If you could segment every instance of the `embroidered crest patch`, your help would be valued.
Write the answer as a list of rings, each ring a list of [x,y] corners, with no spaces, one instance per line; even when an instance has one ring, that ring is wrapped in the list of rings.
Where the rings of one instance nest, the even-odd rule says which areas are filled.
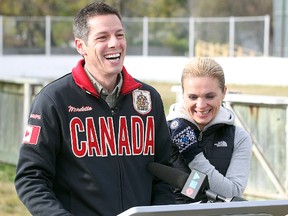
[[[135,110],[141,114],[146,114],[150,112],[152,107],[151,96],[149,91],[141,90],[136,90],[132,92],[133,100],[133,105]]]

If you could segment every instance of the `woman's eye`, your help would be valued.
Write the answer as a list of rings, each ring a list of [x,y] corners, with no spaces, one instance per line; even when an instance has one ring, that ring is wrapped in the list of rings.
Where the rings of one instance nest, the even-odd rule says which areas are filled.
[[[196,100],[197,98],[197,96],[191,95],[187,97],[191,100]]]

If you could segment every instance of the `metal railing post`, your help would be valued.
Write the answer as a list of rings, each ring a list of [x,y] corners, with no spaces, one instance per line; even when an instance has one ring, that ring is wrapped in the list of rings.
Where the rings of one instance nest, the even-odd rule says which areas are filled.
[[[3,49],[4,41],[4,37],[3,34],[4,36],[3,28],[4,30],[3,25],[4,25],[3,20],[3,16],[0,16],[0,56],[4,55],[3,54]]]
[[[46,16],[45,19],[45,54],[48,56],[52,55],[51,54],[51,18],[50,16]]]
[[[195,21],[193,17],[189,17],[189,52],[188,50],[189,54],[189,57],[194,57],[195,53],[194,55],[195,38],[194,34],[195,28]]]
[[[234,17],[230,17],[229,22],[229,56],[232,57],[234,56],[235,44],[235,19]]]
[[[149,35],[148,24],[149,26],[148,21],[148,17],[143,17],[143,40],[142,44],[143,42],[142,52],[143,56],[148,56],[148,48],[149,44],[148,46],[149,37],[148,37]]]
[[[268,15],[266,15],[264,19],[264,35],[263,54],[265,56],[269,56],[269,42],[270,26],[270,16]]]

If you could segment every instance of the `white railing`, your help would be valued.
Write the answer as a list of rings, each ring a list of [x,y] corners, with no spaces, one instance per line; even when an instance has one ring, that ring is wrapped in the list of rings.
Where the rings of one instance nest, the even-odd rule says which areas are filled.
[[[205,18],[197,17],[175,18],[152,18],[148,17],[138,18],[123,18],[123,22],[126,29],[128,48],[127,55],[154,56],[185,56],[192,57],[196,56],[195,49],[198,41],[204,41],[210,45],[227,45],[228,49],[228,56],[233,56],[237,55],[236,48],[240,47],[254,51],[255,55],[260,56],[269,56],[269,37],[270,15],[264,16],[238,17],[210,17]],[[48,55],[71,54],[76,54],[74,46],[72,30],[73,17],[55,17],[51,16],[41,17],[12,17],[0,16],[0,55],[19,54],[37,54]]]

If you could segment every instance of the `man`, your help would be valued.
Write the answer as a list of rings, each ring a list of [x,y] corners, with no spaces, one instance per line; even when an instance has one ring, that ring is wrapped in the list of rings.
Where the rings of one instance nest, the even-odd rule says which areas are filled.
[[[104,3],[91,3],[78,12],[74,20],[73,28],[77,50],[83,57],[70,73],[44,87],[34,100],[31,109],[27,128],[20,151],[15,182],[15,186],[19,197],[28,209],[32,215],[90,215],[116,215],[134,206],[174,203],[174,195],[171,187],[163,182],[156,179],[147,171],[147,163],[152,162],[167,164],[170,154],[170,140],[161,98],[154,88],[131,77],[123,65],[126,49],[125,33],[121,21],[121,17],[117,11]]]

